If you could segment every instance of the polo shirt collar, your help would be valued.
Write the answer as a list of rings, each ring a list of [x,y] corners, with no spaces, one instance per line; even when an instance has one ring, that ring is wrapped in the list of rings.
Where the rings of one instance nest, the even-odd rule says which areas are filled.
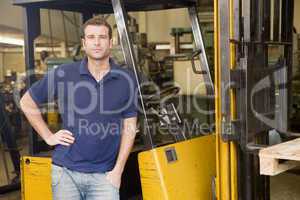
[[[108,75],[113,78],[117,78],[118,77],[120,73],[115,73],[113,72],[118,72],[118,66],[111,57],[110,59],[109,57],[110,70]],[[90,71],[88,70],[87,63],[87,57],[84,57],[81,62],[79,68],[80,75],[91,75]]]

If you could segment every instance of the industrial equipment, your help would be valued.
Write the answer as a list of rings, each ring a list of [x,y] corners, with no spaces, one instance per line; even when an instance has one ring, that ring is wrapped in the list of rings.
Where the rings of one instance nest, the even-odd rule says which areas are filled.
[[[215,3],[215,55],[216,92],[220,100],[216,102],[216,134],[219,136],[217,140],[217,169],[216,196],[221,199],[261,200],[270,198],[270,184],[268,176],[263,176],[259,168],[258,151],[269,146],[269,130],[275,129],[284,134],[288,129],[288,118],[290,110],[291,89],[290,84],[292,56],[292,40],[294,1],[250,1],[222,0]],[[276,55],[270,55],[273,48],[280,49]]]
[[[4,109],[8,117],[13,132],[16,132],[16,130],[21,130],[22,128],[21,118],[21,114],[20,110],[16,104],[14,100],[14,94],[17,90],[20,93],[22,93],[22,88],[17,88],[16,85],[16,79],[17,77],[16,72],[8,71],[5,76],[4,82],[1,83],[0,88],[0,92],[2,96],[3,100]]]
[[[192,67],[184,67],[205,83],[205,97],[215,100],[215,128],[205,136],[197,134],[188,134],[183,127],[183,118],[181,113],[176,109],[177,103],[188,102],[190,94],[185,88],[172,85],[157,93],[144,95],[142,90],[139,91],[140,101],[143,111],[140,117],[140,124],[145,125],[140,127],[142,144],[136,145],[125,169],[121,191],[121,198],[125,199],[142,193],[143,199],[181,199],[260,200],[266,200],[270,198],[270,190],[269,177],[260,174],[259,157],[269,144],[269,131],[274,130],[285,136],[291,134],[295,136],[300,134],[290,132],[288,121],[292,96],[290,86],[292,55],[293,8],[294,0],[277,1],[239,0],[214,0],[214,70],[210,69],[208,64],[197,13],[197,0],[135,1],[112,0],[111,4],[106,1],[87,0],[83,3],[78,1],[14,0],[15,4],[23,6],[25,15],[26,45],[26,63],[27,69],[31,69],[33,65],[33,40],[40,33],[39,14],[41,8],[75,11],[82,13],[84,21],[101,10],[101,14],[114,13],[126,64],[132,68],[139,83],[142,83],[141,75],[142,70],[137,64],[135,52],[133,48],[131,36],[128,29],[125,11],[145,11],[178,8],[187,8],[191,22],[195,45],[193,56],[198,58]],[[35,132],[30,134],[32,143],[30,154],[37,157],[41,150]],[[24,177],[24,196],[34,200],[29,194],[33,194]],[[159,134],[156,133],[152,118],[157,118],[159,125]],[[23,164],[28,166],[35,157],[27,157]],[[176,98],[182,94],[186,95],[186,100],[175,102]],[[183,72],[178,75],[174,74],[174,79],[181,81],[180,76]],[[29,167],[24,167],[23,173],[28,175]],[[134,191],[130,191],[128,184],[133,185]],[[28,85],[35,81],[32,76]],[[31,184],[42,184],[34,180]],[[176,70],[183,64],[177,63]],[[46,181],[44,188],[50,187]],[[210,75],[213,70],[214,80]],[[127,178],[129,173],[135,174]],[[34,167],[36,173],[40,171]],[[50,163],[47,159],[46,165]],[[45,168],[49,173],[49,168]],[[278,165],[283,163],[274,163]]]
[[[0,185],[0,194],[6,193],[20,188],[20,155],[19,150],[17,146],[16,139],[16,132],[13,131],[6,111],[5,110],[5,104],[4,100],[3,95],[0,95],[0,124],[1,128],[0,135],[1,138],[0,143],[0,149],[2,156],[3,160],[1,162],[5,163],[4,164],[4,172],[8,182],[6,185]],[[12,164],[14,170],[13,175],[13,177],[11,177],[11,173],[9,170],[8,160],[10,160]],[[7,159],[6,151],[7,152],[8,152],[10,159]]]
[[[177,160],[170,161],[170,165],[165,167],[174,167],[175,172],[179,174],[186,170],[191,172],[189,176],[186,176],[186,181],[195,176],[201,175],[197,177],[203,181],[199,186],[196,180],[192,185],[195,185],[192,193],[186,192],[181,195],[196,198],[199,193],[204,197],[211,197],[213,192],[207,192],[215,175],[215,162],[214,135],[210,135],[198,138],[185,133],[182,131],[177,130],[175,136],[171,131],[171,136],[174,136],[173,140],[162,140],[157,144],[152,143],[152,135],[146,109],[155,109],[152,107],[145,107],[146,103],[153,100],[154,97],[145,100],[143,94],[140,92],[140,101],[143,108],[142,119],[145,124],[149,124],[142,130],[143,142],[145,144],[140,147],[136,146],[130,158],[140,152],[145,152],[139,156],[139,167],[146,172],[148,166],[144,165],[148,159],[152,160],[156,157],[160,157],[161,162],[167,158],[172,159],[174,153],[178,155]],[[135,11],[139,10],[142,11],[155,10],[163,7],[167,9],[184,7],[188,8],[195,40],[196,49],[202,53],[195,55],[200,59],[202,64],[200,69],[203,79],[208,83],[207,90],[207,94],[213,95],[213,86],[208,65],[198,19],[197,12],[196,1],[175,1],[170,4],[167,2],[158,2],[154,4],[146,2],[142,4],[133,2],[124,2],[117,0],[101,11],[101,14],[110,13],[114,11],[116,17],[116,21],[120,36],[120,39],[124,55],[127,66],[132,67],[138,80],[141,80],[142,69],[137,65],[135,52],[132,47],[131,35],[130,35],[126,25],[127,21],[125,11]],[[24,2],[15,1],[15,4],[24,6],[26,17],[26,33],[28,36],[26,42],[26,62],[28,69],[33,65],[29,64],[33,61],[33,48],[31,45],[34,39],[39,33],[39,8],[69,9],[80,10],[81,6],[77,7],[77,5],[66,1],[62,4],[58,4],[54,1],[48,1],[38,2],[39,7],[32,6],[35,2],[28,1]],[[178,116],[178,119],[170,122],[177,124],[179,117],[174,108],[174,104],[166,104],[165,107],[158,107],[156,111],[167,115],[171,113],[173,117]],[[94,9],[96,8],[91,1],[85,3],[85,9],[81,11],[85,19],[89,18],[93,13],[99,13]],[[37,156],[42,149],[39,148],[37,136],[31,132],[32,144],[30,154]],[[127,195],[121,187],[121,198],[131,197],[129,195],[126,177],[123,177],[123,182],[122,187],[127,188]],[[142,185],[134,188],[139,190],[132,193],[135,194],[137,192],[141,193],[139,187],[142,187],[143,195],[145,199],[148,192],[142,180]],[[201,160],[197,153],[202,151],[203,148],[203,158],[209,153],[209,158],[205,158],[207,160],[206,164],[201,164]],[[138,172],[138,169],[125,170],[124,176],[130,173]],[[129,160],[127,167],[133,166],[137,166],[137,156],[132,165]],[[169,192],[170,194],[164,192],[164,196],[174,195],[175,190]],[[27,163],[23,161],[23,165],[30,165],[30,158],[27,158]],[[23,187],[26,193],[31,193],[29,188]],[[99,3],[98,7],[105,8],[105,4]],[[165,124],[170,127],[166,129],[169,133],[172,124]],[[193,151],[184,150],[188,147],[192,147]],[[33,81],[33,76],[29,81],[29,86]],[[159,101],[163,99],[163,96],[158,96]],[[162,163],[156,162],[154,165],[161,165]],[[136,176],[139,186],[139,175]],[[164,153],[165,149],[173,149]],[[33,16],[36,20],[34,21],[30,20]],[[29,184],[24,180],[23,185]],[[134,155],[135,149],[139,150]],[[92,9],[86,11],[87,7]],[[29,173],[24,170],[23,173]],[[176,92],[180,91],[176,88]],[[163,118],[159,118],[160,122]],[[30,169],[26,167],[22,169]],[[191,153],[195,156],[190,156]],[[187,182],[185,184],[191,184]]]

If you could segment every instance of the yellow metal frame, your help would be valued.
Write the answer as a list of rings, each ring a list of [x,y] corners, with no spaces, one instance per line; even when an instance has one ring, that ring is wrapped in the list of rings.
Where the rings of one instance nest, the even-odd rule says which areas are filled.
[[[221,91],[221,72],[220,59],[221,61],[220,52],[220,35],[222,31],[220,28],[219,19],[223,16],[219,16],[219,0],[214,0],[214,25],[215,33],[214,37],[215,51],[215,94],[216,124],[216,160],[217,166],[216,189],[216,193],[217,199],[224,200],[238,200],[237,181],[237,145],[233,142],[226,142],[222,141],[221,134]],[[233,4],[235,0],[229,0],[230,6],[230,26],[230,36],[232,39],[234,32],[233,25],[234,21],[233,12]],[[230,92],[231,102],[231,107],[232,119],[236,119],[235,96],[234,90]],[[235,65],[235,44],[230,44],[230,67],[232,70]]]
[[[51,158],[33,157],[31,157],[25,156],[21,158],[21,196],[22,200],[52,200],[51,181]]]
[[[140,153],[138,157],[143,197],[144,200],[205,200],[212,199],[212,181],[215,176],[216,171],[215,154],[215,135],[208,135],[165,146],[156,148]],[[177,160],[172,162],[168,162],[165,151],[172,148],[176,151]]]

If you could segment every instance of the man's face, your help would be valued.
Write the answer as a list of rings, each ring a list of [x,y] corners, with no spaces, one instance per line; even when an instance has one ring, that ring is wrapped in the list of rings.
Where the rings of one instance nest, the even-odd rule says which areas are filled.
[[[88,25],[85,29],[84,34],[84,38],[82,39],[83,49],[84,49],[87,56],[92,59],[97,60],[102,60],[110,56],[110,50],[112,47],[112,41],[109,37],[109,31],[107,27],[103,25]]]

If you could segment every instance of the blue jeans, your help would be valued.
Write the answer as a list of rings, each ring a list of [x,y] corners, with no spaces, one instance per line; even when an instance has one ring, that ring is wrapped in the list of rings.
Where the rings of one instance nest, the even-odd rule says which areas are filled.
[[[113,186],[106,178],[106,173],[83,173],[70,170],[66,168],[55,165],[52,165],[52,188],[53,200],[119,200],[119,189]]]

